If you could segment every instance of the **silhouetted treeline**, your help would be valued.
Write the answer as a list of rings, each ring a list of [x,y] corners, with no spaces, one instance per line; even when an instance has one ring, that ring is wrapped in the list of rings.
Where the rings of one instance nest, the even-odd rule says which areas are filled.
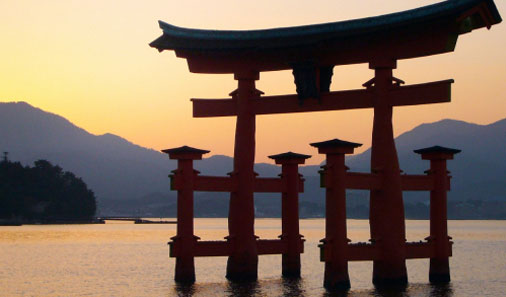
[[[36,161],[33,167],[23,166],[18,162],[11,162],[5,158],[0,163],[0,219],[27,220],[56,220],[89,219],[95,215],[96,207],[96,199],[93,192],[89,190],[81,178],[76,177],[73,173],[64,171],[58,166],[54,166],[49,162],[45,160]]]

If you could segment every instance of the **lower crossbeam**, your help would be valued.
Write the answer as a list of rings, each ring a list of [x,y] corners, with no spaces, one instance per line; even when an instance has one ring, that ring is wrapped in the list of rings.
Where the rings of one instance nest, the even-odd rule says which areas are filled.
[[[378,244],[362,243],[347,244],[346,255],[341,255],[348,261],[364,261],[381,260],[381,255],[380,247]],[[406,259],[413,259],[432,258],[436,257],[435,242],[407,242],[405,245],[406,255]],[[331,243],[325,243],[320,245],[320,260],[324,262],[332,259],[332,254]],[[452,256],[452,242],[448,242],[448,256]]]
[[[170,249],[169,257],[180,257],[181,249],[185,249],[187,253],[187,249],[193,249],[192,255],[195,257],[227,256],[232,255],[232,244],[228,241],[196,241],[192,247],[182,247],[176,246],[178,242],[169,242]],[[258,253],[259,255],[278,254],[284,254],[288,252],[289,248],[287,242],[282,239],[256,239]],[[297,248],[296,252],[301,253],[303,252],[303,241],[302,238]]]

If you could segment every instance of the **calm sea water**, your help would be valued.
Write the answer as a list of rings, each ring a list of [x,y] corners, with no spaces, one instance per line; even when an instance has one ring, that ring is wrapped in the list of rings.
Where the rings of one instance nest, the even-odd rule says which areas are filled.
[[[170,237],[175,235],[175,225],[140,225],[115,223],[102,225],[67,225],[0,227],[0,296],[459,296],[506,296],[506,221],[449,221],[449,232],[454,240],[454,255],[450,262],[452,282],[445,286],[431,286],[428,282],[428,260],[408,260],[409,287],[402,291],[376,291],[371,282],[372,264],[368,262],[352,262],[349,268],[352,288],[349,292],[335,295],[327,293],[322,287],[323,273],[323,263],[319,262],[318,241],[323,237],[324,221],[320,219],[301,221],[301,233],[306,237],[305,252],[302,257],[302,279],[298,281],[282,280],[281,275],[281,256],[261,256],[259,262],[259,282],[239,286],[225,280],[226,257],[196,258],[196,284],[188,287],[176,286],[173,280],[174,259],[168,257],[168,249],[166,243]],[[226,219],[196,219],[196,234],[204,240],[220,239],[227,235]],[[256,234],[263,238],[277,238],[280,232],[280,219],[258,219],[256,223]],[[349,238],[355,241],[367,241],[369,237],[368,222],[363,220],[348,220]],[[428,235],[429,221],[407,221],[407,236],[410,241],[421,240]]]

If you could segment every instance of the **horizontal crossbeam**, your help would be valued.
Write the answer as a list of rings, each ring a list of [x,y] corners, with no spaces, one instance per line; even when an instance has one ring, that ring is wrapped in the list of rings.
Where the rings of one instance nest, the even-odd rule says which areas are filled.
[[[430,258],[435,256],[434,246],[435,245],[430,242],[407,242],[406,245],[406,257],[407,259],[411,259]]]
[[[282,240],[276,239],[267,240],[263,239],[265,240],[257,240],[257,247],[258,253],[259,255],[276,254],[281,254],[286,253],[288,249],[287,244],[287,242]]]
[[[354,173],[350,172],[346,174],[346,189],[369,190],[381,189],[381,181],[380,176],[375,174],[361,173]]]
[[[219,192],[229,192],[235,189],[233,181],[231,177],[225,177],[227,176],[222,177],[208,176],[196,176],[194,180],[194,191]]]
[[[381,256],[380,245],[367,243],[356,243],[352,244],[348,244],[346,250],[346,260],[351,261],[365,261],[380,260]],[[406,259],[432,258],[436,256],[435,245],[433,242],[407,242],[405,245]],[[332,259],[331,252],[332,252],[331,243],[327,243],[320,245],[320,261],[323,261]],[[448,256],[452,256],[452,243],[448,241]]]
[[[299,105],[298,95],[264,96],[259,98],[251,99],[254,113],[258,115],[267,114],[292,113],[322,111],[355,109],[370,108],[374,108],[374,86],[366,89],[362,89],[330,92],[322,94],[320,99],[305,99],[303,103]],[[451,79],[441,81],[405,86],[396,86],[391,89],[389,93],[390,102],[392,106],[403,106],[436,103],[451,102],[451,85],[454,81]],[[233,116],[237,116],[237,104],[235,99],[192,99],[193,105],[193,117],[210,117]]]
[[[257,178],[259,177],[255,178],[254,188],[254,192],[261,193],[270,193],[283,192],[285,189],[283,182],[281,178]]]
[[[429,175],[401,175],[402,190],[405,191],[429,191],[434,189],[434,177]]]
[[[220,256],[228,256],[232,254],[232,243],[229,241],[201,241],[199,240],[194,243],[192,256],[197,257]],[[257,239],[256,241],[258,253],[259,255],[278,254],[283,254],[288,252],[288,246],[287,241],[280,239]],[[188,249],[188,246],[184,247],[180,246],[177,241],[169,242],[170,248],[170,257],[176,257],[180,256],[180,249],[183,248]],[[303,253],[303,240],[301,239],[297,252]]]
[[[194,177],[193,191],[218,192],[232,192],[236,190],[236,186],[233,177],[223,176],[204,176],[198,175]],[[261,193],[278,193],[287,192],[286,185],[281,178],[261,178],[255,177],[254,192]],[[178,175],[173,175],[172,190],[179,190],[184,188],[182,179],[180,179]],[[299,178],[299,192],[304,192],[304,181]]]
[[[195,245],[195,252],[194,257],[212,256],[227,256],[231,254],[231,244],[227,241],[197,241]]]
[[[345,188],[352,190],[376,190],[381,189],[382,185],[381,180],[381,176],[377,174],[348,172],[345,175]],[[434,176],[430,175],[401,175],[401,186],[403,191],[429,191],[433,190],[435,185]],[[327,174],[324,173],[325,182],[324,185],[325,188],[332,188],[332,184],[327,181]],[[445,184],[450,185],[449,181]]]
[[[379,252],[380,252],[376,245],[363,243],[357,244],[348,244],[347,249],[347,261],[364,261],[375,260],[380,258]]]

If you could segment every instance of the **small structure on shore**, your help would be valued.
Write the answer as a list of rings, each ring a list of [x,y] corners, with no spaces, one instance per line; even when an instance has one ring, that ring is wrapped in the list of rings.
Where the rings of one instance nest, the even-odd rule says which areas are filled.
[[[407,283],[406,258],[431,258],[430,281],[450,281],[448,258],[451,254],[451,243],[447,235],[446,218],[446,191],[450,189],[446,168],[446,159],[451,159],[458,150],[436,147],[418,150],[423,159],[431,160],[431,170],[424,176],[402,175],[395,147],[392,120],[393,106],[401,106],[450,102],[452,79],[421,84],[403,86],[404,82],[392,75],[398,60],[453,52],[459,35],[502,22],[493,0],[450,0],[409,11],[358,20],[278,29],[245,31],[219,31],[179,28],[160,21],[163,35],[149,45],[160,50],[174,50],[177,56],[187,60],[190,73],[231,73],[239,84],[227,99],[193,99],[193,117],[237,116],[234,153],[234,167],[229,177],[200,177],[191,164],[209,151],[183,147],[165,150],[169,157],[178,160],[178,168],[172,177],[171,187],[178,191],[178,233],[170,244],[172,257],[176,257],[176,282],[193,282],[195,278],[193,258],[197,256],[228,256],[227,277],[232,280],[256,280],[259,254],[283,254],[283,275],[300,275],[299,253],[303,252],[303,241],[298,233],[297,195],[304,187],[296,169],[308,156],[290,153],[270,157],[283,167],[281,179],[259,178],[254,171],[256,115],[366,108],[374,108],[370,174],[347,173],[343,155],[351,153],[359,144],[336,140],[311,144],[327,157],[327,163],[322,173],[323,184],[326,188],[326,236],[321,247],[325,270],[324,286],[330,290],[350,287],[347,261],[373,260],[373,283],[377,285]],[[217,191],[230,192],[229,235],[225,241],[201,241],[193,234],[193,191]],[[431,235],[424,243],[406,243],[402,190],[418,190],[431,191]],[[254,192],[281,192],[283,197],[283,229],[280,241],[258,239],[254,233],[254,205],[253,196]],[[349,244],[346,235],[345,189],[365,189],[370,191],[370,220],[371,238],[369,244]],[[364,89],[330,91],[333,66],[368,63],[375,76],[363,84]],[[266,96],[254,86],[261,71],[292,70],[298,94],[277,96]]]

